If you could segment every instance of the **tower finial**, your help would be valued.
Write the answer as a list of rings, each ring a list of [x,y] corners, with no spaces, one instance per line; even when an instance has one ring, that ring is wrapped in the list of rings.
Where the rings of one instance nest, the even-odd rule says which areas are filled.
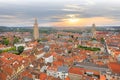
[[[37,18],[35,18],[35,24],[37,24]]]

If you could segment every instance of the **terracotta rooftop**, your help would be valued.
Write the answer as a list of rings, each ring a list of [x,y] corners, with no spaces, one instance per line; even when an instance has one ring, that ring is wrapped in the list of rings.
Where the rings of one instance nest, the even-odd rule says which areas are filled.
[[[62,66],[63,64],[63,62],[61,61],[54,61],[53,64],[55,66]]]
[[[69,69],[69,73],[81,75],[83,75],[85,70],[83,68],[73,67],[72,67]]]
[[[47,68],[48,70],[57,71],[57,68],[59,67],[55,66],[51,66]]]
[[[66,80],[70,80],[70,78],[68,76],[64,79]]]
[[[40,73],[39,77],[40,79],[41,80],[46,80],[47,79],[47,75],[44,73]]]
[[[3,73],[4,71],[7,75],[11,76],[13,74],[13,70],[14,69],[10,68],[10,66],[7,66],[3,65],[2,67]]]
[[[23,77],[27,77],[32,78],[32,74],[28,71],[26,70],[22,72],[21,75]]]
[[[100,75],[100,80],[106,80],[106,79],[105,75]]]
[[[120,64],[115,62],[110,62],[108,65],[109,68],[115,73],[116,73],[120,74]]]
[[[0,80],[6,80],[7,76],[6,74],[0,72]]]

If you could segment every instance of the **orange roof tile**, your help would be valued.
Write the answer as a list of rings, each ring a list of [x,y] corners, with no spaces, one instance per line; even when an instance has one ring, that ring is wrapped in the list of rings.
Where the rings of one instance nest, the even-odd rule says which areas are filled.
[[[45,73],[40,73],[39,77],[40,79],[41,80],[46,80],[47,76]]]
[[[70,80],[70,78],[68,76],[64,79],[66,80]]]
[[[6,74],[2,73],[0,73],[0,80],[6,80],[7,76]]]
[[[58,54],[55,52],[53,52],[52,55],[55,56]]]
[[[10,66],[2,66],[2,68],[3,72],[4,72],[11,76],[13,74],[13,70],[14,69],[10,68]]]
[[[105,64],[101,61],[98,61],[95,63],[101,66]]]
[[[22,77],[26,76],[27,77],[32,78],[32,73],[31,75],[29,71],[23,71],[21,74]]]
[[[46,69],[50,70],[57,71],[57,68],[59,67],[55,66],[51,66]]]
[[[119,73],[120,75],[120,64],[115,62],[110,62],[108,65],[109,68],[115,73]]]
[[[120,54],[120,50],[116,50],[115,52],[114,50],[114,54],[118,56]]]
[[[71,67],[69,70],[69,73],[78,74],[79,75],[83,75],[83,74],[85,70],[82,68],[75,67]]]
[[[100,80],[106,80],[106,77],[104,75],[100,75]]]
[[[55,66],[62,66],[63,64],[63,62],[61,61],[54,61],[53,64]]]

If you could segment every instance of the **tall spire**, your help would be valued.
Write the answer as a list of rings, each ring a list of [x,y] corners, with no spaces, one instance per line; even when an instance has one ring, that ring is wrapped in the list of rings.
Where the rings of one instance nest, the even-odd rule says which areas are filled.
[[[96,38],[96,28],[95,24],[92,24],[92,38]]]
[[[35,24],[37,24],[37,18],[35,18]]]
[[[37,18],[35,18],[34,29],[33,35],[34,39],[35,40],[39,39],[39,30],[37,20]]]

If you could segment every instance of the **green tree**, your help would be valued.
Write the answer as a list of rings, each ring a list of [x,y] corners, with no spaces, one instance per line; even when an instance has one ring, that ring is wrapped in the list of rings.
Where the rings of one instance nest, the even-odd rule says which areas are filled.
[[[0,50],[0,54],[4,51]]]
[[[18,55],[19,55],[24,51],[24,47],[23,46],[19,46],[18,49]]]
[[[101,38],[101,43],[104,43],[105,42],[104,38]]]
[[[95,38],[90,39],[93,41],[97,39]]]
[[[68,42],[72,42],[72,40],[68,40]]]
[[[78,49],[79,48],[86,50],[95,51],[100,51],[102,49],[94,47],[89,47],[78,45]]]
[[[38,39],[37,42],[41,42],[41,39]]]
[[[3,38],[2,42],[4,45],[8,45],[9,44],[9,40],[7,38]]]
[[[18,43],[19,42],[19,38],[15,37],[14,36],[13,44]]]

